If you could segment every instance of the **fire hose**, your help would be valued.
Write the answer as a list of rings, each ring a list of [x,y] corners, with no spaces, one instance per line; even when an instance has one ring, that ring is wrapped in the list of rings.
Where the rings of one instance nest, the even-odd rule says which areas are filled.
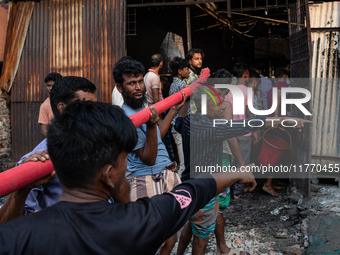
[[[54,170],[51,160],[48,160],[44,162],[39,161],[37,162],[28,162],[15,167],[8,170],[4,172],[0,173],[0,197],[10,193],[17,190],[46,176]],[[160,114],[171,108],[173,106],[179,103],[184,99],[182,93],[184,93],[188,96],[205,82],[205,81],[209,76],[209,70],[204,70],[200,78],[195,81],[194,83],[178,92],[152,105],[157,111]],[[135,114],[130,116],[131,120],[136,127],[138,127],[145,123],[149,120],[151,111],[148,107],[139,112]]]

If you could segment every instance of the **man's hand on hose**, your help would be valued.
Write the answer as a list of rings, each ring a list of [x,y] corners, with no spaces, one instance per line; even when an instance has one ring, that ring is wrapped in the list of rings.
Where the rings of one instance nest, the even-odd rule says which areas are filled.
[[[46,150],[42,151],[40,151],[36,152],[25,159],[21,164],[29,162],[36,162],[38,161],[45,162],[45,161],[50,159],[49,156],[48,151]],[[52,179],[55,178],[56,174],[53,170],[50,174],[22,188],[23,189],[28,191],[35,187],[37,187],[46,183]]]

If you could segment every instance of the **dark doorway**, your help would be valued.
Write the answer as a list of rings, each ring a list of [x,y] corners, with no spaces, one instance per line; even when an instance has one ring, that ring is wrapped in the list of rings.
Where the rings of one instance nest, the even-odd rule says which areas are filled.
[[[282,59],[289,59],[288,1],[230,1],[230,9],[225,1],[204,1],[209,3],[182,5],[183,1],[161,1],[148,1],[137,1],[129,0],[127,4],[127,54],[139,60],[147,67],[149,58],[153,53],[158,52],[161,44],[167,32],[172,32],[182,37],[185,53],[187,49],[186,7],[190,9],[192,47],[204,49],[206,56],[204,63],[213,72],[221,67],[231,69],[233,62],[237,59],[241,59],[251,65],[258,61],[264,62],[268,70]],[[232,17],[227,17],[229,12]],[[164,74],[168,70],[162,70]]]

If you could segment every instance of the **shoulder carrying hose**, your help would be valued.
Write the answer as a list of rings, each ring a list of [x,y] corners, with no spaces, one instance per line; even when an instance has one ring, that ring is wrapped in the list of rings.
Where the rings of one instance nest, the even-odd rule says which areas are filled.
[[[51,160],[48,160],[44,162],[28,162],[8,170],[4,172],[0,173],[0,197],[19,189],[44,177],[51,173],[53,170],[53,166]],[[181,102],[183,98],[182,94],[183,92],[188,96],[195,90],[200,86],[204,84],[205,80],[209,77],[209,70],[205,70],[202,74],[200,78],[196,80],[193,84],[170,96],[153,105],[160,114],[169,109],[173,106]],[[149,107],[129,117],[136,127],[140,126],[148,121],[150,116],[150,111]]]

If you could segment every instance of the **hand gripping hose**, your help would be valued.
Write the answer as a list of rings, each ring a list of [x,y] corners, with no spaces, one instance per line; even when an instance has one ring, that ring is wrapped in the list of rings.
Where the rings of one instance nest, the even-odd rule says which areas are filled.
[[[51,160],[48,160],[44,162],[29,162],[25,163],[1,173],[0,174],[0,197],[19,189],[44,177],[51,173],[53,170],[53,166]],[[182,94],[183,92],[188,96],[195,90],[204,83],[209,76],[209,70],[205,70],[202,74],[200,78],[195,81],[194,83],[178,92],[154,104],[153,106],[157,111],[160,114],[169,109],[173,106],[181,102],[183,98]],[[151,111],[149,107],[129,117],[137,128],[149,120]]]

